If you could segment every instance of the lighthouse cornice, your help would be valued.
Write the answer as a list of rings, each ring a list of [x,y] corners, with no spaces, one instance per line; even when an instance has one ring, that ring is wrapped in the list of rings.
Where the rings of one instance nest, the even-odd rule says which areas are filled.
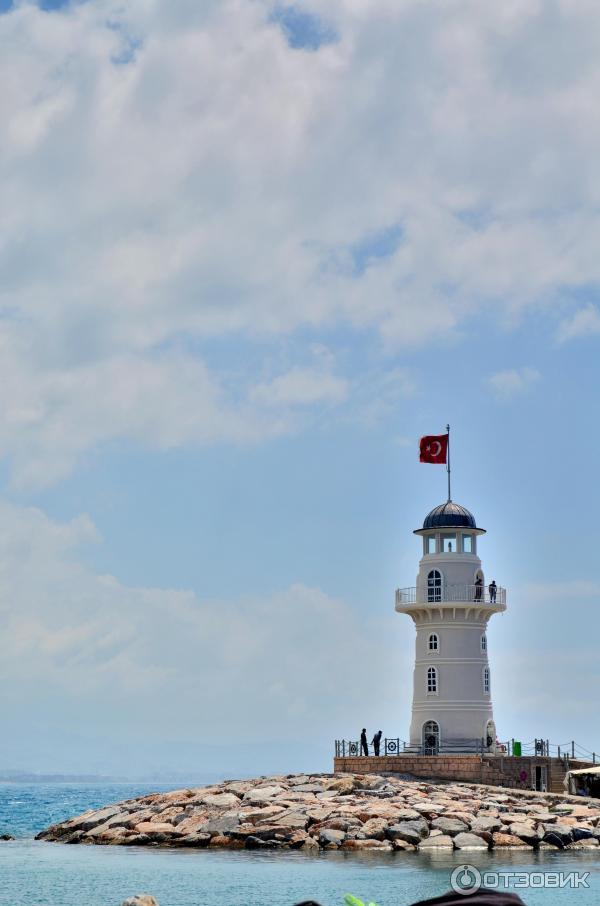
[[[474,611],[472,607],[470,609],[464,605],[451,605],[443,610],[436,607],[428,607],[423,605],[401,606],[396,605],[395,610],[399,613],[404,613],[412,618],[417,627],[424,625],[431,626],[433,629],[434,624],[440,624],[449,628],[454,625],[464,628],[479,625],[485,627],[491,616],[496,613],[502,613],[507,606],[497,606],[492,609],[478,610]]]
[[[421,536],[431,536],[441,532],[454,532],[459,531],[468,532],[469,534],[479,536],[487,533],[485,529],[477,527],[469,527],[453,524],[448,524],[425,528],[425,527],[413,530],[413,534]]]

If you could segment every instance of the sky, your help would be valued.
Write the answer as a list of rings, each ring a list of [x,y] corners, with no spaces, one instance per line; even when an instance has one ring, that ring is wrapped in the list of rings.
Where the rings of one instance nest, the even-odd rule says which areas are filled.
[[[153,772],[328,770],[336,737],[356,738],[362,725],[405,740],[410,720],[414,628],[408,617],[394,613],[394,590],[414,583],[421,546],[412,532],[446,495],[445,470],[418,462],[418,437],[452,427],[453,498],[471,510],[488,533],[478,546],[486,575],[507,588],[508,610],[490,621],[488,640],[496,724],[501,739],[541,737],[600,750],[597,710],[600,583],[598,577],[600,314],[600,10],[593,0],[372,0],[309,0],[291,6],[266,0],[98,0],[41,3],[0,0],[0,714],[0,769],[141,775]]]

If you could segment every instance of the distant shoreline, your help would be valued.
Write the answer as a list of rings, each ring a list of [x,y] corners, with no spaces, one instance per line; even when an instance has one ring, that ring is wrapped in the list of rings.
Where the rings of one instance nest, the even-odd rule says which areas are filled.
[[[147,785],[151,784],[171,786],[175,784],[190,783],[197,785],[220,781],[221,776],[210,773],[205,774],[199,777],[165,776],[127,777],[119,776],[64,774],[44,774],[30,773],[12,774],[0,774],[0,784],[58,784],[63,783],[78,784],[94,784],[105,785],[114,784]]]

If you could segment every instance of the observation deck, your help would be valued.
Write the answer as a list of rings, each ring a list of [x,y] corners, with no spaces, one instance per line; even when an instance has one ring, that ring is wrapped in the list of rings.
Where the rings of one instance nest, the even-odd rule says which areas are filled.
[[[442,609],[459,607],[473,609],[481,609],[488,613],[496,613],[506,610],[506,589],[497,585],[495,597],[491,595],[488,588],[473,584],[468,585],[459,584],[457,585],[427,586],[428,585],[403,588],[396,591],[395,606],[396,611],[410,614],[421,609]]]

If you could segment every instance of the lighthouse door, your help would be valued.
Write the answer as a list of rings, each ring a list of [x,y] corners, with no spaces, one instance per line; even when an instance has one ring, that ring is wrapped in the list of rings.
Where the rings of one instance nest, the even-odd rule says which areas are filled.
[[[434,721],[427,721],[423,726],[422,738],[423,748],[423,753],[426,755],[437,755],[439,752],[439,725]]]

